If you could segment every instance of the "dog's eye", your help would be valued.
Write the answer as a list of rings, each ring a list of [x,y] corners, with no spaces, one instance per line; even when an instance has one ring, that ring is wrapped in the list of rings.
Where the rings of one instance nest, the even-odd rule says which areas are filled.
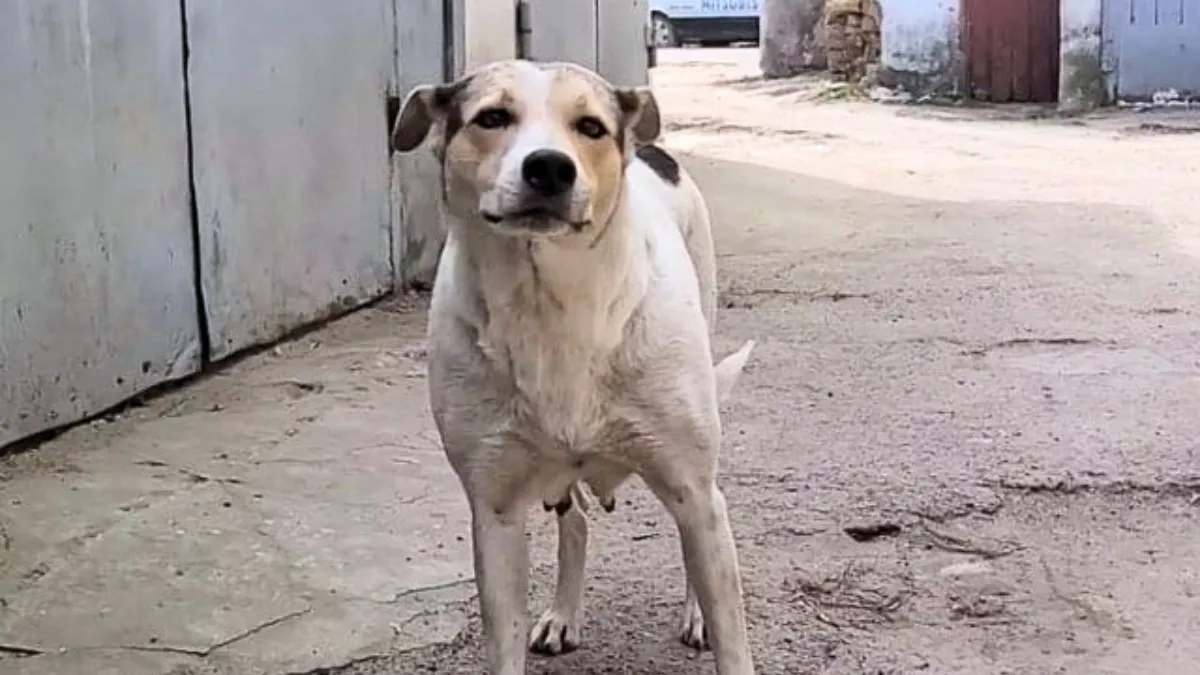
[[[599,139],[604,137],[608,132],[603,122],[594,117],[583,117],[576,121],[575,126],[576,130],[581,134],[592,139]]]
[[[509,111],[503,108],[489,108],[478,113],[473,120],[474,124],[484,129],[500,129],[511,125],[513,121],[513,116]]]

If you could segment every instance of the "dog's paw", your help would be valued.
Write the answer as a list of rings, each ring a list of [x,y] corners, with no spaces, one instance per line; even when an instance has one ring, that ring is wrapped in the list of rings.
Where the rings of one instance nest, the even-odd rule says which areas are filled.
[[[680,639],[683,644],[696,650],[705,651],[710,648],[705,624],[702,613],[698,604],[688,602],[685,607],[680,633]]]
[[[531,631],[529,642],[529,650],[535,653],[552,656],[568,653],[576,650],[580,644],[580,628],[578,620],[570,619],[551,608],[545,612],[537,622]]]

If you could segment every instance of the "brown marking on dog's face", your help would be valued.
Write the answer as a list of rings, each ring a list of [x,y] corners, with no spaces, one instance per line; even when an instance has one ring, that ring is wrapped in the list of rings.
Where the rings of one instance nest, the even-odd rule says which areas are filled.
[[[456,84],[418,89],[406,101],[392,138],[398,151],[412,150],[439,121],[443,126],[441,149],[449,205],[462,215],[481,217],[500,231],[521,234],[549,234],[582,229],[610,218],[620,193],[626,165],[635,145],[652,141],[659,133],[659,113],[648,89],[616,89],[591,71],[569,64],[536,64],[525,61],[508,61],[488,65]]]

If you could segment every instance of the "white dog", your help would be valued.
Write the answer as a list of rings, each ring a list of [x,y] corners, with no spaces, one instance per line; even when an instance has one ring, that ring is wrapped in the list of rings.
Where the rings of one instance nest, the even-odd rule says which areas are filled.
[[[650,143],[660,135],[660,113],[649,88],[617,89],[591,71],[573,65],[507,61],[488,65],[453,84],[417,87],[404,101],[391,136],[394,150],[410,152],[431,136],[441,162],[449,232],[437,273],[429,321],[431,405],[446,453],[466,492],[472,513],[474,558],[490,675],[525,675],[526,648],[553,655],[575,649],[580,639],[587,531],[584,509],[592,497],[611,511],[616,489],[637,473],[671,512],[679,528],[688,580],[682,638],[699,649],[711,642],[719,675],[752,675],[737,557],[723,496],[715,483],[721,434],[717,403],[732,388],[751,352],[752,341],[714,368],[710,348],[710,329],[716,301],[715,264],[708,209],[697,187],[671,157]],[[530,632],[527,621],[528,556],[525,528],[528,509],[538,500],[559,513],[559,570],[554,602]]]

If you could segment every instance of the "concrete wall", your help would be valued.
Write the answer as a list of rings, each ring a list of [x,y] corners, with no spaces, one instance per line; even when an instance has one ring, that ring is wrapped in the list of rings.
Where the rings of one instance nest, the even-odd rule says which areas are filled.
[[[963,59],[960,46],[960,0],[881,0],[882,16],[882,47],[880,81],[886,86],[900,86],[914,95],[950,95],[959,93],[962,75]]]

